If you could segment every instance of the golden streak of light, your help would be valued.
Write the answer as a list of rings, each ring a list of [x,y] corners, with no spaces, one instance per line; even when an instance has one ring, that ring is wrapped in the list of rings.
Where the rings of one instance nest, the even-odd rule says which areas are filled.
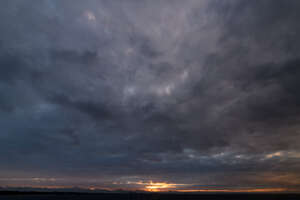
[[[286,188],[257,188],[237,189],[183,189],[183,188],[188,186],[192,186],[194,184],[180,184],[161,182],[152,182],[154,181],[146,182],[139,181],[137,182],[127,182],[131,184],[142,185],[144,190],[150,192],[165,192],[169,191],[184,192],[217,192],[224,193],[228,192],[237,193],[249,193],[254,192],[261,193],[266,192],[264,193],[281,192],[289,192],[290,190]]]
[[[144,182],[140,181],[134,183],[138,185],[143,185],[145,191],[152,192],[164,192],[168,191],[185,192],[217,192],[224,193],[228,192],[237,193],[251,193],[251,192],[256,193],[260,193],[285,192],[289,192],[290,190],[291,189],[283,188],[257,188],[237,189],[184,189],[181,187],[185,187],[193,185],[194,184],[180,184],[161,182],[155,182],[151,181],[149,182]]]
[[[167,191],[171,189],[175,189],[179,186],[184,186],[187,184],[177,184],[162,182],[154,182],[150,181],[149,183],[144,183],[138,182],[142,185],[145,185],[145,190],[147,191],[154,192]]]

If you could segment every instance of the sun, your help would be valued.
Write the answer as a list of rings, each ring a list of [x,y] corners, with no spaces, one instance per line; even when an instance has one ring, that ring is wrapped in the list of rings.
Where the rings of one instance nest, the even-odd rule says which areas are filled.
[[[166,191],[170,189],[176,188],[176,184],[171,184],[163,182],[154,182],[150,181],[150,182],[146,184],[145,189],[146,191],[155,192]]]

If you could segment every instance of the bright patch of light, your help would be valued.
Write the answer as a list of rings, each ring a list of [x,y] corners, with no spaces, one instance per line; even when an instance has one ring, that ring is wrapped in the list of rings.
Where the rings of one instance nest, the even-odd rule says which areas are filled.
[[[91,21],[97,20],[96,19],[96,18],[93,12],[89,11],[88,10],[85,14],[86,18]]]

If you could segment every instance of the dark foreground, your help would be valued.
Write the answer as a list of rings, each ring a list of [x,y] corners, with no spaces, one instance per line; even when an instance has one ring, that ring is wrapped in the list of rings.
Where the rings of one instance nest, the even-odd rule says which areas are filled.
[[[93,194],[71,193],[32,193],[28,192],[26,193],[6,192],[2,192],[0,195],[0,200],[217,200],[221,199],[236,200],[246,200],[250,199],[257,200],[300,200],[300,194],[246,194],[238,193],[232,194],[176,194],[154,193],[111,193]]]

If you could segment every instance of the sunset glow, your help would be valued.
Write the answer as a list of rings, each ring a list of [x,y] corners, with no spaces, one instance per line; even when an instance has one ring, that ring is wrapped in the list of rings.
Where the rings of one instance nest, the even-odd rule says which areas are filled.
[[[157,192],[161,191],[165,191],[169,190],[174,189],[181,184],[173,184],[161,182],[155,182],[149,181],[151,182],[144,184],[146,185],[145,188],[146,191]]]
[[[188,190],[190,189],[185,190],[181,190],[181,189],[175,191],[180,192],[215,192],[220,193],[218,192],[224,193],[222,192],[226,193],[230,192],[231,193],[261,193],[278,192],[283,192],[290,191],[289,189],[283,188],[266,188],[264,189],[261,188],[257,189],[194,189]],[[290,190],[293,191],[295,190]]]

